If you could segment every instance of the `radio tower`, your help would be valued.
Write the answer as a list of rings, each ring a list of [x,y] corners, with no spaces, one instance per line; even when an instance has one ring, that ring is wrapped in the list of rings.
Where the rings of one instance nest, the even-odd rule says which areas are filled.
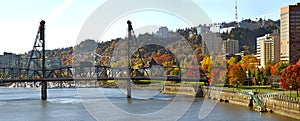
[[[237,25],[237,27],[239,27],[238,18],[238,9],[237,0],[235,0],[235,21]]]

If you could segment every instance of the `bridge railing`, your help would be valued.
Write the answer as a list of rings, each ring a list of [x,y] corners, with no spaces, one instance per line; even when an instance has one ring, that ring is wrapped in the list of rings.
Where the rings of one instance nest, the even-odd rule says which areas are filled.
[[[78,65],[80,66],[62,66],[61,68],[51,69],[46,69],[46,76],[45,80],[51,81],[60,80],[72,80],[72,78],[79,79],[85,79],[89,78],[89,80],[108,80],[123,79],[128,78],[128,69],[120,68],[113,68],[105,66],[82,66]],[[148,75],[145,74],[141,76],[139,75],[131,75],[130,78],[145,80],[159,80],[176,81],[181,82],[179,81],[201,82],[199,81],[206,82],[207,84],[207,79],[202,72],[197,69],[193,68],[166,67],[154,67],[150,68],[144,69],[148,74]],[[1,76],[5,70],[8,68],[3,68],[3,72],[0,71],[0,79],[3,80],[12,80],[11,82],[14,80],[21,80],[34,81],[41,80],[41,76],[38,74],[43,72],[41,71],[43,70],[35,70],[23,68],[11,68],[22,72],[26,72],[24,73],[18,73],[13,77],[15,78],[8,78],[12,76]],[[170,70],[174,69],[178,69],[179,73],[169,75],[165,72],[169,69]],[[36,75],[32,74],[31,77],[28,73],[31,71],[35,71]],[[156,70],[160,70],[163,71],[158,73],[160,74],[155,74]]]

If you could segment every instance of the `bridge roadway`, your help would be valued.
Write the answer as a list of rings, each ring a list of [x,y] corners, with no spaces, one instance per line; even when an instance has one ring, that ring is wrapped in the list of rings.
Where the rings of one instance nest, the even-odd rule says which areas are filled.
[[[202,78],[187,78],[173,77],[168,76],[164,77],[129,77],[110,77],[92,78],[43,78],[38,78],[20,79],[0,79],[0,83],[18,82],[36,82],[45,81],[49,82],[54,81],[77,81],[75,80],[82,81],[91,81],[98,80],[96,81],[114,80],[129,80],[127,79],[136,80],[155,80],[170,81],[174,81],[181,82],[179,81],[197,82],[203,82],[208,83],[208,79]]]

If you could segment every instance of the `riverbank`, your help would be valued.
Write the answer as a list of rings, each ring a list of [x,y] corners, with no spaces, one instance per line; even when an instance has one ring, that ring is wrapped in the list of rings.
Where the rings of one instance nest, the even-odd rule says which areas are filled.
[[[290,118],[300,119],[300,102],[299,100],[282,96],[274,95],[275,96],[258,95],[254,98],[260,99],[261,101],[262,102],[257,101],[259,102],[254,101],[253,97],[249,96],[237,91],[227,90],[220,87],[205,87],[195,88],[194,86],[182,85],[181,86],[177,85],[166,85],[163,90],[162,92],[164,93],[171,94],[179,94],[184,95],[199,96],[207,99],[211,99],[220,102],[226,103],[230,103],[247,107],[253,107],[255,110],[260,111],[267,111],[285,116],[292,117]]]

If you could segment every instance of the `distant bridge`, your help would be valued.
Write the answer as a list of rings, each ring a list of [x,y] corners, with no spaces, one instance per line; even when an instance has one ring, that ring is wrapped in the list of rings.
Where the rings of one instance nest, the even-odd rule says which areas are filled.
[[[129,44],[129,40],[131,40],[134,34],[132,26],[130,21],[127,21],[128,27],[128,48],[127,67],[121,68],[94,65],[93,62],[81,62],[77,63],[72,66],[65,66],[54,68],[47,68],[46,65],[45,44],[45,21],[42,20],[38,29],[33,48],[29,53],[29,57],[26,65],[21,67],[0,67],[0,83],[25,82],[41,82],[41,96],[42,100],[47,100],[47,82],[56,81],[61,81],[59,82],[68,81],[95,81],[118,80],[123,80],[127,81],[127,97],[130,98],[131,96],[131,82],[138,80],[152,80],[171,81],[182,82],[180,81],[197,82],[203,82],[208,86],[208,80],[205,76],[205,73],[196,68],[168,67],[163,67],[161,64],[157,67],[151,67],[151,65],[155,63],[154,61],[150,62],[150,66],[144,67],[139,67],[138,69],[131,67],[130,62],[131,55],[129,50],[131,49],[139,51],[138,49]],[[175,69],[180,71],[177,75],[169,75],[164,72],[168,69]],[[163,72],[157,75],[156,72]],[[144,63],[141,65],[145,65]]]

